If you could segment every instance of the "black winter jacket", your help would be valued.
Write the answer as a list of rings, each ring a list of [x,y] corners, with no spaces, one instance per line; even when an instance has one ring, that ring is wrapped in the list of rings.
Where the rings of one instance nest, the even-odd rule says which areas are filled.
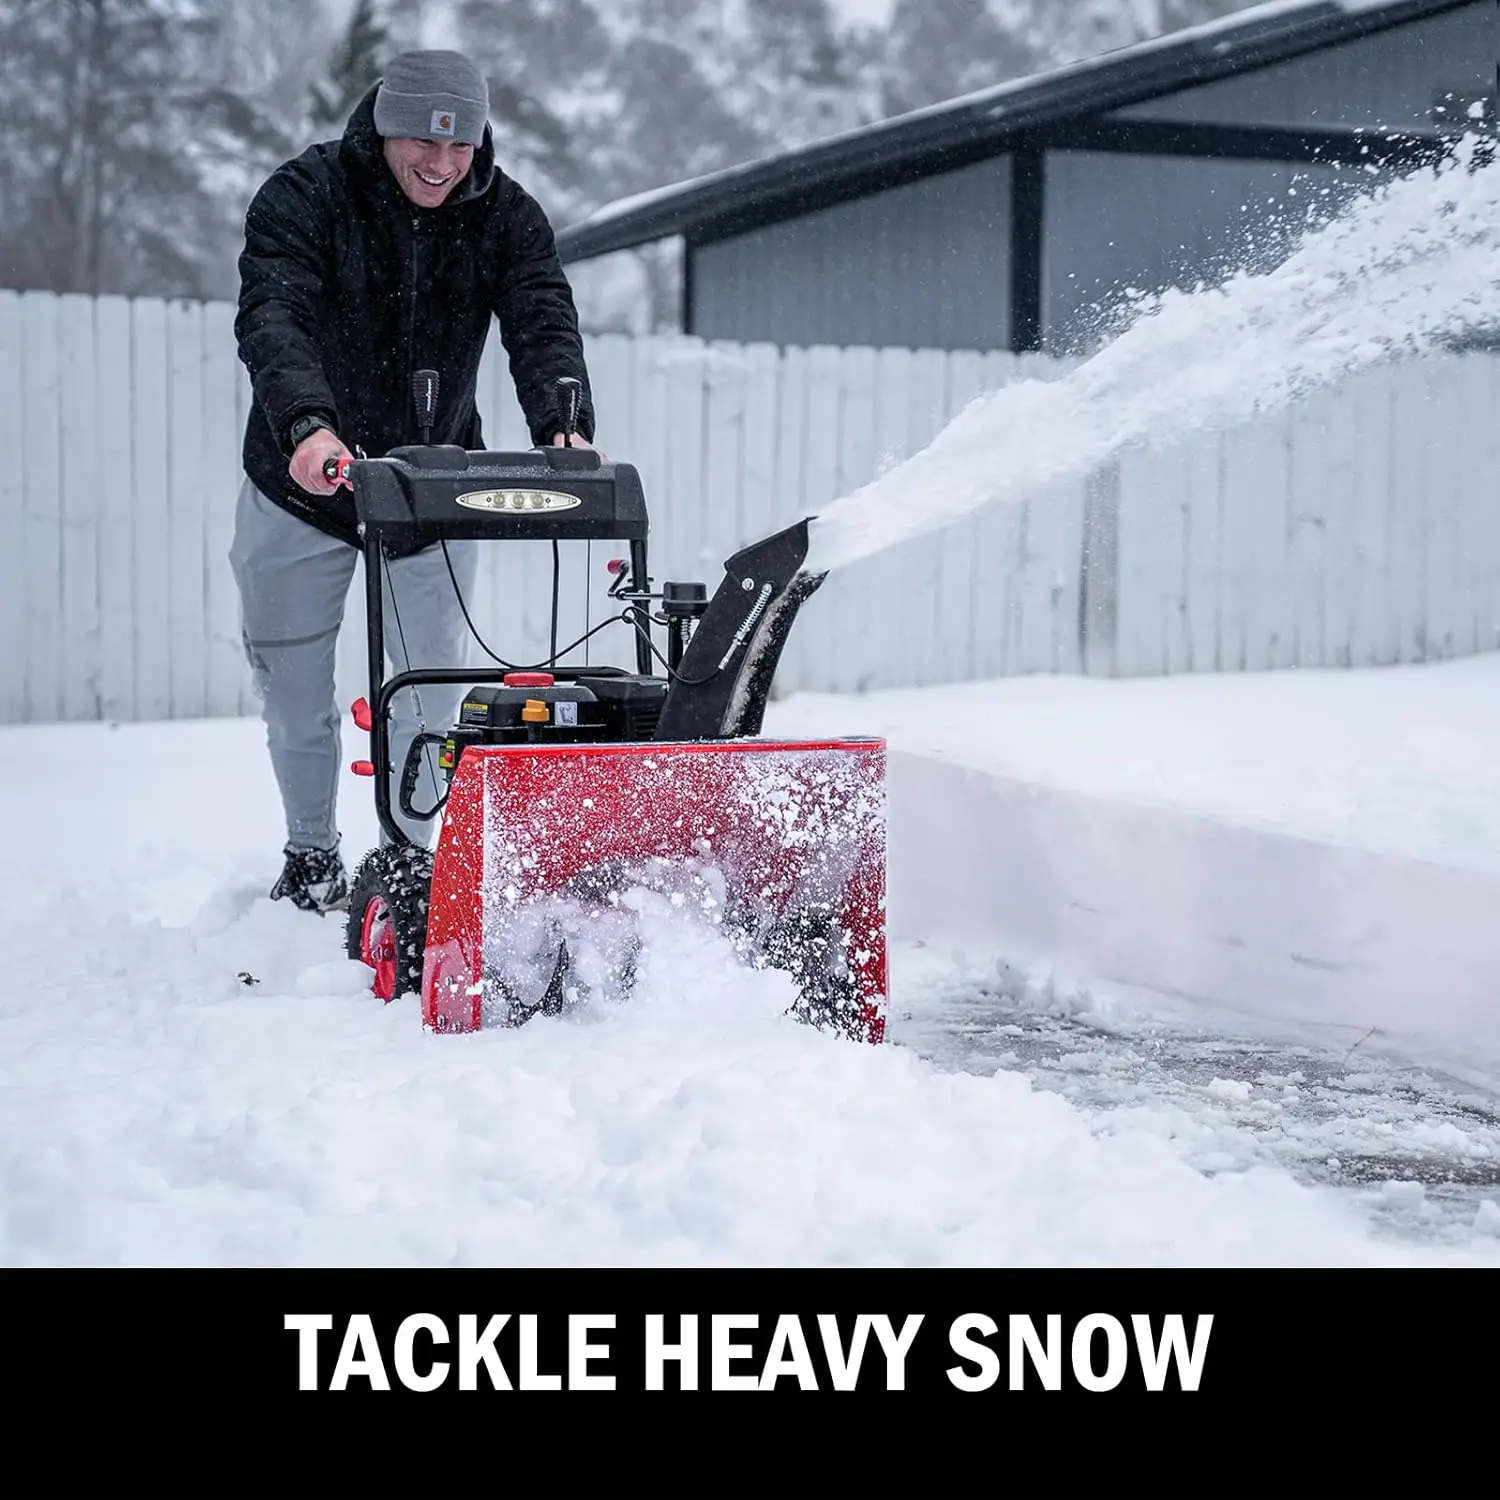
[[[474,393],[491,317],[497,317],[520,404],[535,444],[548,443],[559,427],[554,381],[571,375],[584,383],[577,431],[593,439],[593,407],[573,297],[556,253],[553,232],[539,204],[496,166],[490,129],[473,155],[470,171],[440,207],[426,210],[409,202],[386,163],[373,122],[374,87],[353,113],[342,140],[315,145],[274,171],[248,208],[235,333],[255,393],[242,446],[245,473],[267,497],[331,535],[358,544],[349,490],[321,497],[302,490],[289,476],[290,426],[301,416],[315,414],[329,421],[346,446],[373,458],[420,440],[410,389],[414,370],[433,368],[441,375],[432,442],[484,446]]]

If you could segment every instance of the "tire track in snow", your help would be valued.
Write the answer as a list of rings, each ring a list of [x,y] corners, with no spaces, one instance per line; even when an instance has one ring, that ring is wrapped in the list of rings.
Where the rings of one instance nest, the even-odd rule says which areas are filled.
[[[1170,1136],[1193,1165],[1208,1174],[1274,1165],[1305,1183],[1351,1195],[1382,1233],[1404,1238],[1458,1242],[1500,1233],[1500,1081],[1482,1076],[1463,1078],[1430,1063],[1397,1054],[1375,1037],[1332,1040],[1273,1031],[1246,1020],[1150,1000],[1066,990],[1000,962],[978,965],[907,944],[893,949],[891,1041],[914,1050],[945,1070],[989,1074],[1001,1069],[1025,1073],[1037,1089],[1059,1094],[1090,1116],[1101,1134],[1126,1127]]]

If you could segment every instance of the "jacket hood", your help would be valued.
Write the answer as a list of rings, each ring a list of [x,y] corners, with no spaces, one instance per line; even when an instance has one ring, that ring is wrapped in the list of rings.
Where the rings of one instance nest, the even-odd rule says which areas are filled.
[[[382,139],[374,125],[374,103],[379,83],[372,85],[350,116],[340,143],[340,152],[353,168],[373,186],[386,187],[400,195],[400,189],[384,158]],[[496,167],[492,127],[486,122],[482,142],[474,151],[469,171],[439,208],[423,211],[440,213],[451,207],[472,201],[487,193],[495,181]]]

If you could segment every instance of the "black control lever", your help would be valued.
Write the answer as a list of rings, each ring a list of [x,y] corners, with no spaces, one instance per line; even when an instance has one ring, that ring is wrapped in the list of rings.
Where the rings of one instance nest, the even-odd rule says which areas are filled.
[[[576,431],[582,396],[582,382],[577,378],[564,376],[557,379],[555,384],[565,446],[571,446]]]
[[[412,378],[412,392],[419,427],[422,431],[422,441],[424,446],[430,445],[430,435],[435,418],[439,385],[439,376],[437,371],[429,369],[416,370]]]

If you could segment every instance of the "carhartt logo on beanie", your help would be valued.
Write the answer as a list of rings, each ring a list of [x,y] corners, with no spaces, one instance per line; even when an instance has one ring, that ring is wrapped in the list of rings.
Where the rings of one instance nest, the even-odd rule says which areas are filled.
[[[453,140],[481,145],[489,107],[487,84],[479,70],[464,55],[450,51],[420,51],[402,54],[391,61],[376,95],[374,110],[375,129],[383,137]]]

